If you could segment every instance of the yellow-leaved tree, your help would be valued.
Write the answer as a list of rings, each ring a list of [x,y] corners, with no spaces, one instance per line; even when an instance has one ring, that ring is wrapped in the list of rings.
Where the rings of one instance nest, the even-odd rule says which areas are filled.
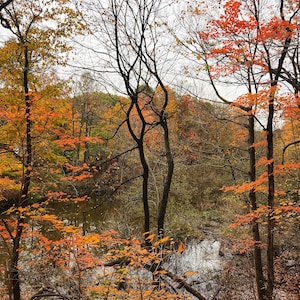
[[[9,209],[3,208],[1,216],[1,232],[6,232],[5,240],[10,249],[9,278],[9,289],[10,299],[21,299],[19,268],[19,259],[21,240],[26,228],[26,213],[30,203],[28,195],[32,181],[32,177],[35,172],[35,157],[40,148],[37,137],[43,133],[48,119],[55,115],[57,106],[56,100],[59,87],[51,94],[50,83],[46,89],[45,80],[52,82],[51,75],[52,68],[59,64],[64,64],[71,47],[68,43],[67,38],[75,34],[81,34],[84,30],[84,26],[77,11],[71,2],[67,0],[35,0],[23,1],[13,0],[1,5],[1,23],[9,37],[0,50],[1,70],[1,111],[6,113],[2,115],[1,126],[4,134],[0,145],[2,154],[6,155],[11,161],[18,176],[18,184],[14,185],[15,195]],[[41,103],[45,104],[46,110],[41,108]]]

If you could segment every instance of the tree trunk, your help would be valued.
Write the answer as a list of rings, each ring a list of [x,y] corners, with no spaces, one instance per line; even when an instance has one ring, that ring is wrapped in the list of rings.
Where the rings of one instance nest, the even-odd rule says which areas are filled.
[[[142,198],[144,214],[144,224],[145,242],[147,246],[150,246],[149,241],[147,238],[149,236],[150,228],[150,219],[149,202],[148,197],[149,175],[149,168],[148,163],[146,159],[144,148],[144,136],[146,132],[146,123],[140,108],[138,104],[138,95],[136,94],[130,96],[131,102],[130,106],[126,113],[127,117],[126,121],[129,132],[131,136],[134,140],[136,142],[139,153],[139,156],[143,171],[142,178],[143,176],[142,193]],[[131,125],[131,120],[130,122],[131,113],[134,106],[138,113],[138,115],[142,125],[138,137],[135,133]]]
[[[10,290],[12,291],[13,297],[14,300],[20,300],[21,298],[21,290],[20,285],[19,270],[18,265],[19,261],[19,257],[20,243],[22,235],[23,230],[22,221],[23,218],[19,218],[17,226],[17,229],[16,234],[13,240],[13,245],[11,261],[10,270]]]
[[[24,40],[24,59],[23,82],[25,106],[26,138],[26,146],[23,164],[24,172],[21,190],[19,199],[15,206],[20,207],[26,207],[28,204],[28,196],[29,188],[31,180],[32,168],[32,139],[31,132],[32,128],[31,109],[31,100],[29,94],[28,69],[29,71],[29,56],[28,47],[26,46]],[[19,264],[20,243],[22,238],[24,217],[23,217],[21,211],[17,222],[15,235],[13,238],[13,245],[10,268],[10,282],[11,286],[10,290],[12,290],[14,300],[21,300],[21,294],[19,273],[18,262]]]
[[[167,207],[169,196],[170,189],[172,181],[173,172],[174,168],[174,162],[171,150],[170,143],[168,127],[167,120],[165,116],[162,117],[161,125],[163,129],[164,133],[164,142],[166,154],[168,170],[167,168],[167,175],[164,184],[163,192],[161,201],[159,205],[158,218],[157,222],[158,230],[158,235],[161,239],[162,238],[164,234],[164,226],[165,218]]]
[[[31,132],[32,128],[31,103],[31,100],[29,94],[28,69],[29,71],[29,58],[28,47],[24,45],[24,57],[25,59],[23,75],[24,76],[23,80],[25,99],[25,103],[26,107],[25,111],[26,131],[26,146],[24,160],[25,173],[24,174],[23,183],[21,193],[21,197],[20,201],[19,206],[27,206],[27,197],[29,189],[31,179],[32,165],[31,167],[32,161],[32,136]]]
[[[261,250],[261,241],[259,228],[259,224],[253,219],[252,226],[252,236],[255,243],[253,253],[254,263],[256,278],[256,283],[258,298],[260,300],[264,300],[266,296],[266,292],[264,279],[263,272]],[[256,151],[253,145],[255,141],[255,134],[254,117],[251,115],[249,118],[248,130],[249,134],[249,141],[248,139],[249,147],[250,168],[249,172],[250,182],[255,182],[256,178]],[[252,189],[249,194],[250,203],[251,207],[251,211],[256,211],[257,207],[256,193],[254,189]]]
[[[149,168],[148,164],[146,160],[144,149],[143,141],[140,141],[138,144],[139,155],[143,170],[143,175],[142,194],[142,198],[144,214],[144,231],[146,240],[147,242],[147,236],[149,235],[150,227],[150,216],[148,198],[148,192],[149,172]]]
[[[268,171],[268,205],[269,213],[268,211],[267,232],[267,264],[268,286],[267,285],[268,300],[273,300],[274,278],[274,220],[272,219],[274,206],[275,192],[274,164],[274,159],[273,128],[274,106],[274,98],[272,97],[269,104],[269,111],[267,129],[267,149]]]

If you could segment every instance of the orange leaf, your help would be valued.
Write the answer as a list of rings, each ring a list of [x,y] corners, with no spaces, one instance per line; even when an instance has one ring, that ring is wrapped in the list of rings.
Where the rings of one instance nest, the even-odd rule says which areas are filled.
[[[186,247],[182,241],[181,242],[180,240],[179,245],[177,252],[180,254],[186,249]]]
[[[187,277],[193,275],[195,275],[199,273],[194,271],[193,271],[189,271],[183,274],[185,275],[182,276]]]

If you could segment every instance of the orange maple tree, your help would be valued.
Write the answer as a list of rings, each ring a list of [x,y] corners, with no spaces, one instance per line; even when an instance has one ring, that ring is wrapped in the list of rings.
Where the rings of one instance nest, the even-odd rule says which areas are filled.
[[[247,119],[249,162],[249,182],[232,187],[235,192],[249,193],[250,205],[251,212],[245,217],[251,225],[254,242],[254,259],[256,274],[257,291],[259,299],[273,299],[274,283],[274,229],[276,225],[274,214],[278,210],[277,205],[283,196],[283,191],[275,189],[275,176],[282,172],[281,160],[276,154],[276,145],[274,141],[274,127],[281,108],[286,107],[284,111],[290,115],[297,113],[298,108],[295,104],[298,94],[296,74],[298,70],[295,64],[295,60],[297,56],[294,45],[298,45],[299,23],[299,3],[295,1],[280,1],[272,6],[268,6],[260,1],[253,0],[249,1],[228,0],[216,5],[216,15],[209,15],[203,23],[197,28],[189,31],[190,37],[186,39],[176,35],[177,41],[187,52],[195,57],[198,64],[197,70],[205,70],[209,81],[218,98],[229,105],[236,107]],[[218,84],[228,84],[241,86],[241,95],[234,100],[225,98]],[[196,20],[207,14],[207,2],[200,2],[189,6],[187,14]],[[267,224],[267,249],[266,274],[263,273],[263,266],[260,230],[261,224]],[[256,133],[255,126],[259,126],[264,133],[260,141]],[[285,84],[294,90],[294,96],[283,91]],[[266,201],[259,203],[258,198],[259,193],[263,194]],[[260,221],[260,213],[266,214],[266,223]],[[265,156],[258,158],[262,146],[265,150]],[[298,163],[293,166],[298,169]],[[297,212],[297,207],[291,207]],[[299,143],[295,140],[291,142]]]

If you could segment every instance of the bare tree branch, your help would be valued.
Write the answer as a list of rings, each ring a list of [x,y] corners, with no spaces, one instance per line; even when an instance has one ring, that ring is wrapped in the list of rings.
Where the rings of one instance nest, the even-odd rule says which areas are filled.
[[[294,145],[300,144],[300,140],[295,140],[297,141],[294,141],[290,143],[283,148],[282,155],[282,164],[284,164],[284,158],[286,150],[291,146]]]

